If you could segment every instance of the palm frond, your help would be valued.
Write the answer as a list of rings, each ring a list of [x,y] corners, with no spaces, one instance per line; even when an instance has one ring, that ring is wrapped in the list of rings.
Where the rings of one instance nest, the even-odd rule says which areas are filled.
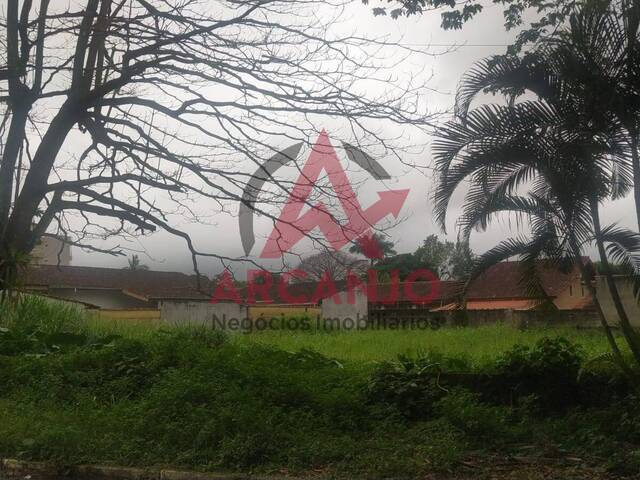
[[[490,267],[502,261],[507,260],[512,257],[518,257],[529,262],[537,260],[544,250],[547,243],[550,239],[543,234],[532,239],[528,239],[522,236],[511,238],[504,240],[494,247],[483,254],[475,261],[468,280],[464,288],[465,295],[472,281],[476,279]],[[542,288],[539,283],[537,272],[532,275],[530,271],[525,268],[521,277],[521,281],[527,288],[527,290],[537,292]]]
[[[601,232],[600,239],[605,243],[607,255],[611,262],[622,266],[627,272],[632,283],[633,293],[636,301],[640,301],[640,234],[613,224],[603,228]]]

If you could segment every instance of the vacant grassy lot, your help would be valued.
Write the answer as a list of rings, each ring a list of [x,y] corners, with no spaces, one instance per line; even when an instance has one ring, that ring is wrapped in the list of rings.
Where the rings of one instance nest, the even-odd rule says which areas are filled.
[[[428,352],[462,358],[479,370],[490,364],[499,356],[516,345],[532,346],[541,339],[547,337],[565,337],[581,347],[587,359],[594,358],[609,352],[609,348],[603,335],[599,330],[578,330],[574,328],[555,328],[520,330],[508,326],[493,325],[479,328],[449,328],[418,330],[377,330],[330,332],[319,330],[273,330],[231,334],[229,338],[232,343],[239,345],[260,345],[273,347],[292,352],[308,349],[342,361],[365,363],[393,360],[400,355],[419,356]],[[88,328],[92,331],[104,335],[121,335],[128,338],[143,339],[153,336],[156,331],[168,328],[158,321],[109,320],[94,318],[87,321]]]
[[[324,355],[346,361],[365,362],[392,360],[399,355],[418,356],[427,353],[435,353],[464,359],[479,369],[494,362],[496,358],[517,344],[531,346],[542,338],[562,336],[581,346],[589,359],[608,352],[608,346],[602,333],[598,331],[556,328],[524,330],[519,330],[506,326],[493,325],[479,328],[443,328],[436,330],[387,330],[351,332],[293,331],[266,331],[235,335],[231,340],[239,344],[258,344],[267,345],[290,351],[298,351],[302,349],[311,349]]]
[[[557,339],[558,330],[523,332],[497,327],[469,330],[308,333],[275,332],[228,336],[208,329],[166,329],[150,322],[133,324],[86,319],[78,313],[34,301],[0,312],[0,457],[53,461],[59,464],[94,463],[203,470],[307,475],[314,478],[433,479],[505,478],[543,480],[638,478],[640,471],[640,420],[636,399],[614,370],[592,370],[587,360],[606,348],[596,332],[561,331],[573,341]]]

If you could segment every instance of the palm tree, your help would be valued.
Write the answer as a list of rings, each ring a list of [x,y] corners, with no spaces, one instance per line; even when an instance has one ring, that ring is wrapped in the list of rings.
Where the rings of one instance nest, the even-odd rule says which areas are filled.
[[[463,182],[471,180],[459,226],[466,239],[474,228],[485,230],[492,217],[502,212],[514,212],[519,221],[527,220],[533,229],[531,241],[509,239],[480,258],[475,274],[490,264],[513,255],[524,255],[529,261],[542,255],[563,262],[570,260],[580,265],[586,283],[591,290],[592,282],[581,261],[583,247],[595,239],[603,264],[607,265],[607,250],[639,272],[640,235],[612,226],[601,228],[598,207],[604,199],[624,194],[630,189],[629,151],[617,125],[590,119],[586,100],[581,100],[569,82],[554,73],[553,62],[547,63],[543,55],[528,55],[524,59],[500,58],[485,61],[464,78],[457,99],[458,120],[446,124],[440,131],[434,150],[440,180],[435,194],[436,217],[444,229],[447,208],[452,195]],[[640,342],[627,317],[610,273],[608,284],[619,317],[621,329],[636,359],[640,365]],[[470,111],[469,106],[478,92],[486,89],[510,93],[509,106],[486,105]],[[527,90],[534,91],[540,99],[515,103],[516,96]],[[529,189],[529,195],[514,195],[522,189]],[[608,332],[606,319],[599,310],[603,325]]]
[[[366,234],[358,238],[349,249],[349,253],[363,255],[370,259],[371,266],[373,266],[376,260],[381,260],[389,256],[396,255],[397,253],[394,248],[394,243],[381,234],[377,233],[372,234]]]
[[[473,183],[466,196],[463,213],[458,222],[462,235],[468,237],[474,229],[485,230],[494,219],[502,214],[513,214],[518,225],[529,225],[531,233],[528,238],[523,236],[507,239],[478,258],[467,284],[494,263],[516,256],[520,257],[523,267],[523,277],[529,289],[539,295],[544,293],[538,283],[535,266],[538,259],[544,258],[562,267],[572,264],[578,265],[585,284],[589,290],[608,340],[618,360],[622,362],[620,352],[598,301],[591,275],[583,260],[584,247],[594,240],[614,255],[617,261],[628,264],[636,273],[640,266],[640,234],[612,226],[595,231],[592,210],[594,183],[607,183],[585,167],[585,163],[559,156],[558,150],[551,149],[544,136],[537,138],[537,149],[528,153],[523,137],[517,146],[507,147],[503,145],[494,150],[491,141],[483,151],[462,155],[458,163],[440,171],[441,180],[437,189],[437,209],[442,227],[446,220],[446,207],[453,194],[465,180],[471,179]],[[623,333],[639,365],[640,363],[640,343],[623,310],[618,312]],[[450,124],[441,129],[440,141],[435,144],[442,149],[442,139],[460,135],[459,125]],[[501,153],[508,158],[521,159],[519,165],[514,159],[510,163],[511,170],[499,161]],[[525,188],[524,180],[529,182],[529,191],[525,194],[517,194],[516,190]],[[441,149],[437,159],[440,168],[443,154]],[[549,159],[540,153],[549,149]],[[616,293],[615,284],[611,281],[612,290]],[[500,122],[500,114],[493,121]]]
[[[128,266],[123,268],[126,270],[134,271],[149,270],[148,266],[140,263],[139,257],[137,254],[133,254],[128,260]]]
[[[571,28],[564,31],[551,43],[556,71],[572,86],[573,96],[582,99],[581,107],[590,117],[590,121],[615,126],[619,136],[628,142],[632,171],[634,197],[637,221],[640,229],[640,161],[638,150],[640,143],[640,4],[637,0],[591,1],[571,19]]]
[[[479,63],[464,77],[456,103],[456,114],[463,118],[477,94],[484,91],[505,93],[513,103],[522,93],[529,92],[551,103],[562,101],[568,106],[562,113],[560,120],[569,125],[580,125],[584,131],[604,131],[626,143],[625,156],[614,159],[625,175],[618,178],[633,189],[637,221],[640,229],[640,162],[638,150],[640,142],[640,3],[636,0],[588,1],[570,16],[570,27],[541,40],[536,49],[520,58],[504,56],[495,57]],[[559,119],[551,115],[547,120],[554,122]],[[628,193],[623,189],[617,196]]]

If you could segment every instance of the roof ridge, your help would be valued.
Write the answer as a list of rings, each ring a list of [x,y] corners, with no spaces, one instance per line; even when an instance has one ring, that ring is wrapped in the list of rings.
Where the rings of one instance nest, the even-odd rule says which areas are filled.
[[[140,272],[145,274],[149,273],[158,274],[175,274],[184,276],[188,278],[197,277],[195,274],[191,275],[177,271],[168,271],[147,269],[131,270],[124,267],[120,268],[95,266],[79,265],[63,265],[41,264],[31,264],[26,267],[27,270],[33,268],[54,268],[59,270],[62,269],[76,269],[99,270],[118,272],[129,272],[127,273]],[[209,279],[206,276],[201,274],[200,276]]]

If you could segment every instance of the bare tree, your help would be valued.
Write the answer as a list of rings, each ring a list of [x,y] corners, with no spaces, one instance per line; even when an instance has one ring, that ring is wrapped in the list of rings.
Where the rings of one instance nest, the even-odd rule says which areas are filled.
[[[310,138],[319,118],[344,118],[353,137],[388,145],[369,125],[386,119],[404,125],[429,125],[429,116],[419,114],[415,101],[420,86],[391,89],[390,74],[381,69],[379,52],[385,43],[355,36],[332,34],[327,29],[341,14],[344,4],[312,0],[261,0],[212,2],[199,0],[71,0],[67,2],[44,0],[8,0],[1,25],[5,32],[0,60],[0,159],[0,278],[5,286],[13,259],[29,253],[42,235],[57,235],[73,246],[115,255],[124,255],[120,246],[105,248],[94,240],[115,236],[139,235],[162,229],[186,241],[196,273],[201,256],[232,260],[198,248],[184,230],[176,226],[175,219],[202,220],[197,207],[205,199],[213,212],[223,212],[242,200],[242,190],[252,173],[237,167],[241,159],[259,167],[275,150],[264,138],[275,138],[284,145]],[[272,182],[285,195],[291,188],[273,177]],[[251,207],[270,217],[269,211],[256,202]],[[333,12],[334,18],[318,16],[320,8]],[[362,92],[382,92],[378,97]]]

